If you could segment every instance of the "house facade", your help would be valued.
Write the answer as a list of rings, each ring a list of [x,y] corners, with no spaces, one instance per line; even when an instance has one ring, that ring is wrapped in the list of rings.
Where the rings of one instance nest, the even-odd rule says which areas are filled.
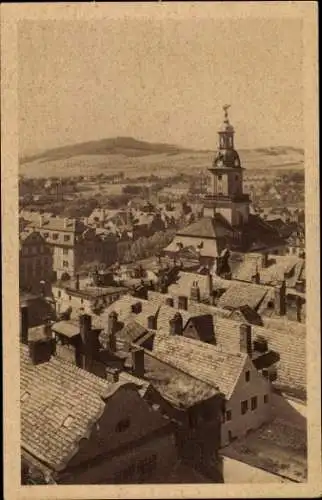
[[[74,276],[84,263],[98,262],[109,265],[116,261],[116,239],[112,236],[106,236],[102,238],[96,233],[95,228],[86,227],[80,220],[48,216],[38,213],[38,219],[33,216],[33,220],[26,226],[25,231],[32,231],[35,227],[52,249],[53,259],[53,268],[56,279],[68,279]]]
[[[215,346],[179,335],[165,336],[161,334],[156,336],[154,343],[153,351],[159,358],[198,379],[211,385],[225,395],[226,402],[221,431],[221,447],[226,446],[234,439],[246,435],[249,430],[258,428],[265,422],[269,421],[271,417],[270,401],[271,397],[271,383],[255,368],[247,351],[249,342],[249,332],[247,328],[241,331],[240,344],[240,352],[226,352]]]
[[[24,231],[19,234],[19,288],[22,290],[27,290],[36,292],[41,290],[41,281],[51,281],[53,277],[53,257],[52,250],[50,246],[38,231],[26,232]]]

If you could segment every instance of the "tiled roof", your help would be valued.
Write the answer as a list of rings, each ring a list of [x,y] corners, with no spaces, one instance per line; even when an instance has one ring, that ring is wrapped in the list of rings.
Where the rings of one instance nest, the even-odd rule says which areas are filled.
[[[62,470],[68,461],[77,452],[79,440],[87,437],[94,422],[98,421],[104,410],[105,404],[103,400],[115,392],[124,383],[112,384],[56,357],[52,357],[49,362],[33,365],[29,359],[28,347],[21,345],[20,358],[21,373],[20,377],[21,405],[21,447],[55,470]]]
[[[195,248],[202,243],[202,247],[200,249],[200,256],[214,257],[218,256],[225,247],[225,242],[224,238],[216,238],[210,239],[202,238],[198,236],[180,235],[176,235],[174,239],[164,250],[164,252],[178,253],[178,245],[179,243],[183,245],[183,250],[190,247]]]
[[[247,355],[239,352],[224,352],[209,344],[179,336],[163,337],[156,335],[154,347],[155,354],[161,359],[175,367],[188,373],[194,377],[207,383],[216,388],[225,395],[228,400],[230,398],[247,359]]]
[[[177,281],[173,284],[168,287],[168,293],[171,295],[182,295],[189,296],[191,288],[194,282],[197,281],[200,291],[201,298],[208,298],[209,296],[208,280],[209,280],[208,276],[195,273],[191,273],[182,271],[178,275]]]
[[[219,307],[228,307],[234,309],[247,305],[256,311],[257,309],[267,293],[268,289],[264,286],[248,283],[234,282],[223,294],[219,299],[218,302]]]
[[[82,222],[77,219],[73,218],[66,218],[51,216],[43,216],[41,227],[40,224],[40,218],[41,214],[38,213],[34,216],[29,218],[31,224],[36,224],[36,226],[46,230],[55,231],[74,232],[79,233],[83,232],[86,228]]]
[[[221,214],[217,213],[214,217],[203,217],[185,228],[177,232],[178,236],[184,235],[185,236],[190,236],[210,238],[214,238],[223,237],[232,232],[232,228],[228,222]]]
[[[151,384],[162,396],[166,400],[178,407],[187,408],[194,405],[215,395],[219,392],[213,385],[196,378],[179,367],[167,362],[162,355],[157,352],[153,352],[145,351],[145,355],[144,359],[145,365],[145,377]]]
[[[286,285],[290,287],[295,286],[295,282],[297,281],[299,275],[304,264],[304,260],[297,257],[291,256],[274,256],[275,263],[268,267],[260,270],[260,279],[261,283],[267,284],[276,282],[284,279],[284,273],[290,273],[290,278],[286,277]]]
[[[120,330],[117,332],[116,336],[118,340],[128,343],[134,342],[140,338],[145,334],[147,329],[134,320],[133,320],[128,323]]]
[[[157,317],[157,330],[161,330],[165,332],[169,332],[169,327],[170,329],[169,322],[178,311],[181,315],[183,320],[183,327],[184,329],[188,322],[192,317],[192,316],[188,311],[180,309],[181,310],[165,305],[164,305],[159,308],[159,311]]]
[[[76,321],[68,320],[70,321],[65,320],[67,321],[61,321],[57,322],[52,325],[52,330],[63,335],[71,338],[79,334],[80,332],[80,327],[78,322]]]
[[[123,323],[125,325],[130,322],[134,322],[147,329],[147,320],[148,316],[157,314],[158,305],[147,300],[131,296],[132,295],[124,295],[107,307],[103,313],[97,318],[95,318],[95,328],[106,328],[108,321],[108,315],[114,311],[117,313],[119,323]],[[132,311],[132,306],[137,303],[141,303],[142,311],[138,313]]]
[[[269,349],[278,353],[281,358],[277,364],[278,374],[278,382],[291,388],[306,390],[306,336],[301,332],[297,331],[295,327],[292,329],[293,322],[287,321],[289,328],[282,332],[280,330],[253,325],[252,330],[253,340],[258,336],[262,336],[267,340]],[[240,323],[224,318],[218,317],[214,319],[216,345],[226,351],[235,352],[239,351],[240,332],[239,334]]]

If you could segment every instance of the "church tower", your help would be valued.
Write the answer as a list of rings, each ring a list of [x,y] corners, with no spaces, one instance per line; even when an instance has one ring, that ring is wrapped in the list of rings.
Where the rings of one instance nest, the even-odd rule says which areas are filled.
[[[234,148],[234,129],[229,120],[228,114],[229,104],[223,107],[224,113],[224,121],[218,132],[219,140],[217,152],[212,165],[208,170],[211,176],[211,186],[210,193],[205,197],[204,208],[204,216],[208,216],[215,217],[215,213],[220,213],[234,228],[240,228],[248,222],[250,200],[248,195],[243,193],[243,170],[238,153]]]

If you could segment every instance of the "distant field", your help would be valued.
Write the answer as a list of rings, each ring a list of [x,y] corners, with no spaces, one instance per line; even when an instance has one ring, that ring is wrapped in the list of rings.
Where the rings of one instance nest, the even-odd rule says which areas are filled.
[[[103,173],[108,174],[124,171],[125,175],[134,178],[138,176],[154,174],[160,177],[167,177],[181,171],[188,173],[198,173],[205,170],[211,165],[214,155],[213,151],[190,151],[177,149],[172,151],[163,151],[159,148],[157,152],[153,151],[152,146],[147,143],[147,149],[141,155],[138,149],[135,155],[132,143],[130,149],[123,148],[120,153],[120,147],[111,151],[87,154],[78,154],[74,147],[72,157],[70,150],[65,158],[62,153],[50,156],[50,152],[44,153],[44,155],[30,160],[26,159],[20,164],[19,173],[27,177],[42,178],[57,176],[61,177],[74,176],[96,176]],[[302,151],[294,148],[279,147],[277,148],[266,148],[250,150],[240,150],[241,163],[247,170],[259,172],[263,174],[287,170],[304,169],[304,155]]]

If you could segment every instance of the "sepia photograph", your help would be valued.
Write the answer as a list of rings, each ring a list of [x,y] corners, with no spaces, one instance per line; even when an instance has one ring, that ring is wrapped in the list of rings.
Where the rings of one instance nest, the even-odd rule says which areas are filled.
[[[8,148],[3,182],[9,181],[1,212],[5,228],[4,266],[12,266],[8,281],[5,268],[7,315],[13,315],[10,351],[18,369],[8,383],[16,383],[16,400],[17,437],[11,450],[19,485],[10,498],[68,498],[61,486],[124,486],[119,498],[131,498],[131,487],[146,485],[162,498],[162,485],[179,492],[176,497],[189,497],[183,486],[206,487],[214,497],[217,485],[231,487],[238,498],[238,485],[255,486],[278,497],[288,486],[299,492],[312,483],[321,485],[321,478],[310,475],[309,449],[321,474],[319,411],[311,405],[319,403],[320,351],[319,302],[318,209],[317,96],[308,91],[308,80],[314,88],[314,49],[308,54],[306,17],[317,26],[314,2],[273,2],[259,11],[259,2],[222,3],[168,2],[132,5],[121,3],[108,6],[75,4],[31,6],[18,19],[16,10],[14,37],[16,94],[12,116],[13,128],[2,118],[6,128],[4,146]],[[1,25],[9,40],[10,17],[15,10],[8,7]],[[12,77],[7,64],[6,95]],[[9,99],[3,107],[5,118],[9,113]]]

